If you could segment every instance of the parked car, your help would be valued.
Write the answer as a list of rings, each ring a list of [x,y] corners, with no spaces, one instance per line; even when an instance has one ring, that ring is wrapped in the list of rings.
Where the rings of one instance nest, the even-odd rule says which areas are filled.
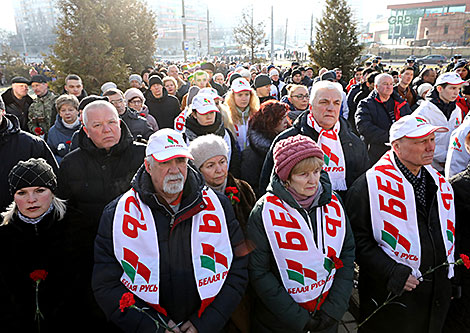
[[[426,56],[421,58],[417,58],[416,61],[419,65],[426,64],[443,64],[447,62],[447,58],[445,56],[441,55],[428,55]]]

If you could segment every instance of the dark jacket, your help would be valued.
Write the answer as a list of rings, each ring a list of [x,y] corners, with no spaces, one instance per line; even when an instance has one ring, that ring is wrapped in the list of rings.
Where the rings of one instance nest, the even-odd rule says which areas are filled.
[[[241,178],[249,183],[255,192],[257,198],[261,197],[259,190],[259,180],[264,161],[269,150],[273,140],[262,134],[250,128],[249,127],[247,135],[249,144],[242,153],[241,166]]]
[[[234,210],[236,217],[240,225],[245,236],[246,236],[246,231],[248,219],[252,209],[256,202],[256,198],[252,188],[246,181],[239,179],[235,178],[231,173],[228,173],[226,188],[229,187],[237,187],[238,193],[234,195],[238,198],[240,202],[237,202],[235,199],[231,200],[232,206]],[[228,196],[227,190],[226,195]]]
[[[255,248],[250,257],[249,268],[250,282],[258,297],[253,312],[254,323],[253,332],[305,332],[304,328],[309,320],[310,316],[308,310],[298,305],[285,289],[268,240],[262,219],[262,213],[264,201],[262,197],[256,204],[250,216],[248,224],[248,239],[254,243]],[[348,307],[349,298],[352,290],[353,282],[354,250],[354,241],[351,228],[346,216],[346,233],[342,249],[339,257],[345,266],[336,272],[333,283],[320,310],[337,321],[341,320]],[[317,208],[326,205],[331,201],[332,193],[328,175],[323,170],[320,179],[323,189],[319,199],[318,206],[312,207],[308,212],[299,205],[281,183],[277,175],[273,174],[267,191],[277,196],[291,207],[296,209],[306,221],[308,215],[313,227],[313,232],[316,240]]]
[[[103,208],[109,202],[129,189],[132,178],[138,168],[142,165],[145,155],[145,145],[134,142],[125,123],[121,122],[121,136],[120,141],[108,151],[97,148],[83,131],[79,131],[79,148],[66,155],[62,161],[58,176],[58,189],[57,194],[60,198],[68,200],[68,204],[80,211],[95,222],[95,234]]]
[[[139,136],[146,140],[152,135],[154,131],[152,129],[145,118],[140,116],[134,111],[128,107],[126,107],[126,111],[120,117],[126,124],[135,140]]]
[[[402,98],[394,91],[390,97],[393,101],[395,119],[392,120],[383,102],[381,102],[377,91],[373,90],[368,97],[360,102],[355,117],[356,125],[359,133],[368,147],[368,151],[370,159],[373,164],[378,161],[383,154],[391,148],[385,145],[389,140],[389,131],[392,123],[404,116],[411,114],[411,109],[404,99]]]
[[[161,88],[163,89],[163,95],[159,99],[155,98],[152,93],[148,89],[148,93],[145,95],[146,99],[145,103],[149,109],[149,113],[155,118],[158,124],[159,129],[168,128],[174,128],[174,121],[181,111],[180,108],[180,103],[176,97],[168,94],[165,88]]]
[[[356,244],[356,261],[360,267],[359,281],[360,311],[360,321],[364,319],[377,308],[376,304],[382,304],[390,292],[394,294],[400,294],[412,270],[408,266],[398,263],[388,256],[378,245],[373,235],[370,208],[370,200],[379,200],[369,197],[366,175],[363,175],[356,181],[348,192],[346,202],[346,208],[354,233]],[[447,276],[447,271],[444,267],[425,277],[423,281],[411,292],[405,292],[395,300],[407,307],[392,304],[384,307],[371,318],[359,332],[399,332],[403,333],[428,332],[441,332],[449,305],[451,294],[451,283]],[[437,187],[431,177],[423,167],[421,171],[426,173],[426,208],[416,202],[419,238],[421,246],[421,259],[420,272],[424,273],[430,268],[439,265],[447,260],[439,219],[437,199],[436,195]]]
[[[13,201],[13,196],[9,193],[8,176],[11,169],[20,161],[25,161],[31,158],[44,158],[53,168],[56,173],[58,169],[58,165],[51,151],[43,139],[20,130],[18,119],[13,115],[3,115],[3,120],[0,124],[0,212],[3,212],[8,205]]]
[[[191,242],[192,216],[200,212],[204,206],[202,195],[204,183],[201,175],[189,166],[179,211],[176,214],[159,200],[154,191],[150,176],[142,166],[137,173],[132,183],[132,187],[139,195],[141,199],[151,210],[157,227],[160,256],[160,304],[167,312],[169,317],[176,323],[190,320],[200,333],[220,331],[240,301],[245,290],[248,281],[246,256],[237,257],[235,248],[244,241],[242,232],[227,198],[221,194],[217,194],[224,209],[231,243],[234,255],[231,267],[221,290],[214,300],[206,309],[200,318],[197,315],[201,302],[194,279],[191,251]],[[119,281],[124,271],[116,260],[113,248],[113,219],[118,199],[116,199],[105,208],[100,224],[98,235],[95,242],[95,265],[92,282],[96,299],[108,318],[126,332],[155,332],[155,323],[144,314],[134,311],[120,312],[119,301],[122,295],[130,291]],[[135,296],[137,307],[148,306],[144,301]],[[147,312],[157,319],[156,311],[152,308]],[[170,219],[175,222],[170,231]],[[163,332],[162,327],[158,332]]]
[[[28,119],[28,112],[29,106],[33,103],[33,99],[27,94],[21,101],[14,97],[12,88],[9,88],[1,95],[4,102],[5,106],[6,113],[12,114],[16,116],[19,120],[20,126],[23,131],[28,131],[28,125],[27,127]]]
[[[213,80],[213,77],[209,82],[212,88],[216,89],[219,96],[223,97],[227,91],[223,86]]]
[[[470,203],[468,199],[470,195],[470,170],[468,166],[465,170],[451,178],[450,181],[454,191],[454,201],[456,213],[456,229],[455,227],[456,243],[455,258],[458,259],[460,254],[470,255],[470,224],[467,222],[470,215]],[[461,287],[461,299],[452,299],[450,308],[447,317],[444,332],[467,332],[470,327],[470,271],[463,266],[454,266],[454,268],[459,275],[460,279],[459,283]]]
[[[344,156],[346,169],[346,184],[349,188],[356,179],[369,168],[370,164],[365,145],[356,135],[352,133],[347,121],[340,115],[339,120],[341,125],[339,135]],[[310,111],[305,111],[294,123],[292,127],[284,131],[275,138],[267,155],[261,172],[259,192],[261,195],[265,193],[274,166],[273,155],[273,151],[275,144],[279,141],[288,137],[300,134],[307,136],[317,142],[319,133],[307,124],[307,118]],[[343,192],[338,192],[342,197],[346,194]]]
[[[357,109],[357,105],[354,101],[356,96],[361,92],[361,83],[357,83],[357,84],[352,85],[347,95],[347,103],[349,111],[348,116],[348,120],[354,133],[357,134],[357,131],[355,123],[355,119],[354,117]]]
[[[47,143],[51,149],[58,163],[60,163],[63,157],[69,152],[72,136],[80,127],[80,123],[73,128],[68,128],[64,126],[62,119],[59,115],[57,115],[55,123],[50,129],[48,134]]]
[[[86,224],[86,220],[69,214],[69,208],[63,219],[58,220],[53,211],[45,216],[35,225],[23,222],[16,213],[8,225],[0,226],[0,252],[9,254],[2,257],[2,264],[0,268],[0,292],[3,300],[0,304],[0,320],[3,332],[37,332],[38,323],[34,319],[36,306],[35,295],[35,284],[30,278],[29,274],[35,269],[44,269],[48,273],[46,279],[40,282],[38,295],[39,307],[45,319],[40,322],[41,332],[62,332],[65,326],[75,322],[67,331],[74,332],[92,331],[101,325],[106,328],[104,318],[98,323],[95,317],[91,319],[94,300],[91,291],[91,270],[86,267],[93,263],[93,258],[82,247],[83,241],[77,231],[81,225]],[[90,320],[76,320],[76,315],[79,312]]]
[[[185,125],[186,129],[184,134],[186,138],[188,144],[195,139],[200,136],[211,134],[215,134],[225,139],[227,143],[231,150],[229,169],[233,176],[237,178],[240,177],[241,161],[241,156],[237,142],[234,137],[232,133],[227,129],[224,126],[222,115],[220,113],[216,113],[216,118],[214,124],[207,126],[201,126],[194,117],[190,116],[186,119]]]

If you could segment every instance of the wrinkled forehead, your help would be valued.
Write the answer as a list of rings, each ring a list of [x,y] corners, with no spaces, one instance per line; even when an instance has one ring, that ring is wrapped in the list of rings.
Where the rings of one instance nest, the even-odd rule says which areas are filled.
[[[332,88],[322,88],[317,91],[315,98],[315,101],[326,100],[333,101],[342,99],[341,93],[336,89]]]

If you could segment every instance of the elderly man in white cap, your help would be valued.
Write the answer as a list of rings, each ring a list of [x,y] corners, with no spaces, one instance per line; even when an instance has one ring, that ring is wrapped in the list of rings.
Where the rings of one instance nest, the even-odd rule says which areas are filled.
[[[406,306],[388,305],[371,317],[361,328],[360,332],[442,332],[452,293],[451,279],[454,271],[453,265],[442,267],[429,274],[424,275],[428,270],[445,262],[454,263],[455,216],[453,191],[451,186],[438,171],[431,166],[436,145],[435,135],[447,132],[447,127],[434,126],[419,116],[409,115],[401,118],[391,126],[389,140],[392,147],[378,162],[355,182],[348,192],[346,203],[346,208],[354,233],[356,244],[356,261],[360,266],[359,289],[361,309],[361,321],[368,316],[389,297],[396,296],[395,301]]]
[[[458,74],[454,72],[446,73],[439,76],[431,92],[426,95],[425,101],[421,103],[419,108],[413,113],[423,118],[433,125],[446,127],[449,131],[446,133],[436,133],[436,150],[433,161],[432,166],[442,173],[444,173],[446,158],[452,131],[461,125],[464,115],[460,108],[456,104],[456,100],[459,95],[460,89],[465,82]]]
[[[151,136],[148,143],[144,164],[135,175],[131,189],[108,205],[103,213],[95,245],[95,267],[93,275],[93,287],[96,299],[108,318],[126,332],[149,332],[158,328],[148,315],[154,318],[160,326],[178,332],[217,332],[221,330],[240,301],[247,285],[247,260],[242,231],[227,197],[204,186],[204,179],[188,162],[192,157],[181,134],[171,129],[161,129]],[[139,308],[147,307],[146,314],[130,308],[123,312],[119,311],[121,297],[128,292],[132,293]]]

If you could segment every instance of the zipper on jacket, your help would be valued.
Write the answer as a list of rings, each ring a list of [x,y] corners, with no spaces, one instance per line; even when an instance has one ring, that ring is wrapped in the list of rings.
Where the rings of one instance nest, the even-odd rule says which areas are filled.
[[[38,236],[39,236],[38,231],[37,225],[35,224],[34,223],[35,235]]]

